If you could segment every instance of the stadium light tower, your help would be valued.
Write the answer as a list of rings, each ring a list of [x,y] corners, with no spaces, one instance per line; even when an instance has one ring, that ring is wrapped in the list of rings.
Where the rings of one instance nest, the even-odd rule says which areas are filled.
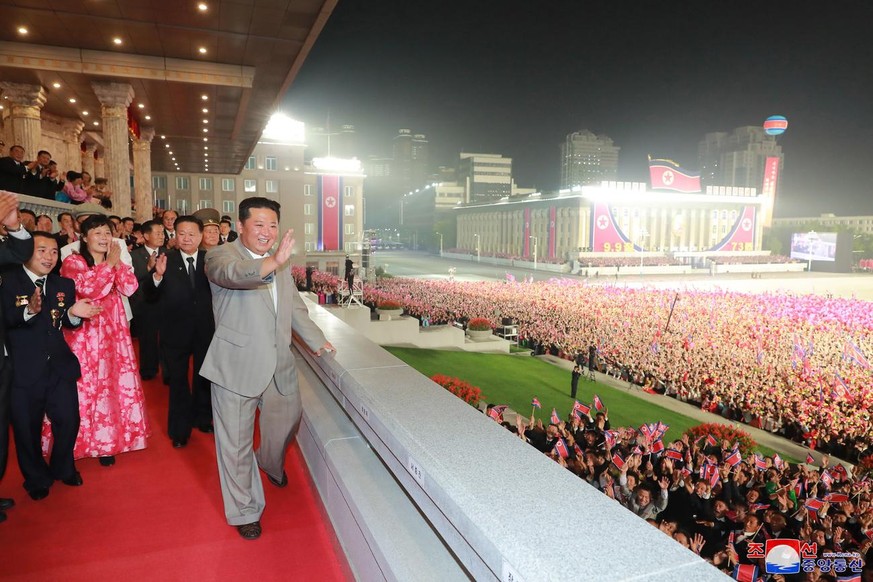
[[[537,270],[538,260],[538,237],[534,236],[530,236],[529,238],[533,241],[534,247],[533,253],[534,257],[534,270]]]
[[[477,262],[481,262],[480,247],[480,236],[478,233],[474,233],[473,237],[474,236],[476,240],[476,246]]]

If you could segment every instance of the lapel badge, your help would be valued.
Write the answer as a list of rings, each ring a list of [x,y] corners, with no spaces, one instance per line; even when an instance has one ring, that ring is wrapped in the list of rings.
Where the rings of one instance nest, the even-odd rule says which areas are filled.
[[[25,295],[20,295],[16,296],[15,306],[17,307],[28,306],[29,296]]]
[[[58,292],[56,295],[59,307],[64,307],[65,296],[65,292]]]

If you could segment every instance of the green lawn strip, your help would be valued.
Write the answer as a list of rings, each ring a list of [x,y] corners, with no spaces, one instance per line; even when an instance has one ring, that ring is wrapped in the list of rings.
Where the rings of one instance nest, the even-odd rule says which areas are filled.
[[[441,374],[457,377],[481,388],[484,401],[495,404],[505,404],[527,417],[531,414],[531,400],[535,396],[541,401],[542,409],[536,411],[536,417],[548,423],[552,408],[556,408],[559,417],[565,420],[573,405],[573,400],[570,396],[570,372],[534,358],[493,354],[392,347],[384,348],[426,376]],[[638,428],[641,424],[661,421],[670,427],[664,439],[665,444],[680,437],[685,430],[701,423],[697,420],[638,398],[626,391],[582,378],[579,382],[578,401],[593,407],[593,394],[598,394],[609,411],[610,424],[614,427],[631,426]],[[759,445],[758,450],[768,456],[775,454],[773,450]],[[797,460],[785,458],[792,463]]]

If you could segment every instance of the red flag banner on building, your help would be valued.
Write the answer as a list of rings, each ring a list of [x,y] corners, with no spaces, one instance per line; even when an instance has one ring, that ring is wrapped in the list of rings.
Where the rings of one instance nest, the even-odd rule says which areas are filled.
[[[318,200],[320,212],[318,239],[318,251],[342,250],[342,228],[341,193],[342,181],[339,176],[324,175],[318,177]]]
[[[694,193],[701,192],[700,174],[684,169],[673,161],[665,159],[654,159],[650,157],[649,162],[650,176],[651,186],[653,190],[667,190],[686,193]]]

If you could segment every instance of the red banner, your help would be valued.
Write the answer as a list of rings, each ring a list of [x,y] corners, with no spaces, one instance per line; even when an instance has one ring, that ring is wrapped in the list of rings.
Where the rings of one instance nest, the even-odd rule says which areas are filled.
[[[318,196],[321,216],[319,223],[318,250],[327,251],[342,250],[342,213],[340,209],[341,180],[339,176],[318,176]]]
[[[548,256],[551,260],[556,258],[556,206],[550,206],[549,209],[548,252]]]
[[[635,249],[633,244],[621,231],[615,222],[608,206],[606,203],[599,202],[595,204],[594,211],[592,218],[591,234],[591,247],[593,252],[633,252]]]
[[[766,197],[773,199],[775,199],[779,167],[779,157],[771,156],[766,158],[763,182],[762,187],[762,194]]]
[[[530,241],[531,231],[531,209],[526,207],[523,211],[523,250],[522,257],[531,257]]]

